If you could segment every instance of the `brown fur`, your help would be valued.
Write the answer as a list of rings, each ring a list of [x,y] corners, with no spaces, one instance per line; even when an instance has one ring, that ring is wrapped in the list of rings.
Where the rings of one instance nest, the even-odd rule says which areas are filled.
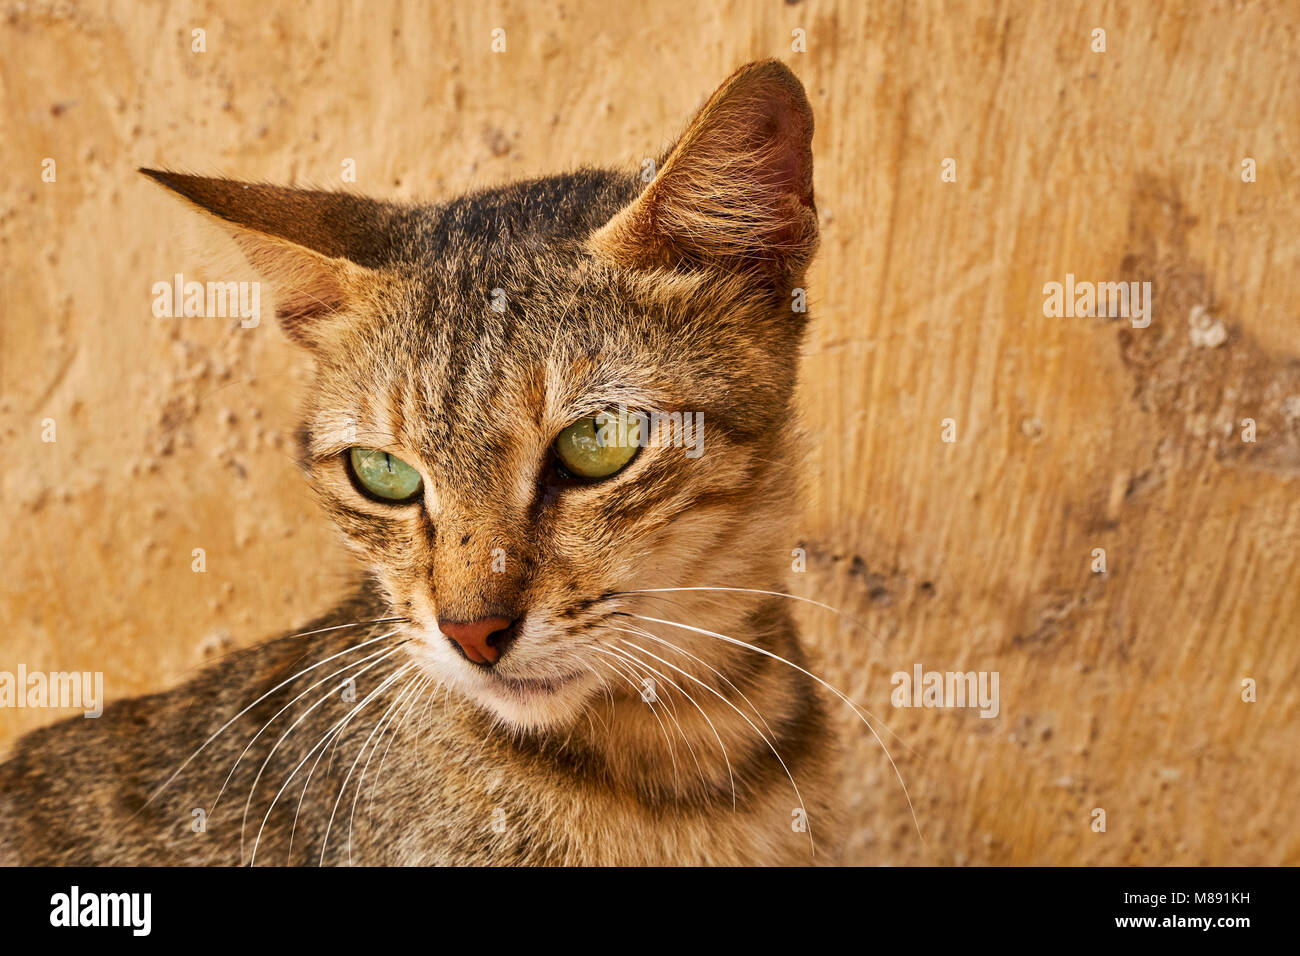
[[[30,734],[0,771],[0,855],[31,863],[250,863],[329,863],[778,863],[810,861],[810,837],[791,823],[805,809],[823,860],[833,845],[827,785],[829,742],[812,682],[782,662],[700,631],[732,637],[799,664],[799,642],[781,597],[731,591],[631,592],[705,585],[782,591],[797,448],[791,402],[804,317],[789,305],[817,243],[811,159],[812,116],[800,85],[787,68],[769,60],[738,70],[708,102],[645,189],[634,176],[593,170],[505,187],[436,206],[402,207],[351,197],[149,171],[149,175],[222,221],[274,289],[280,323],[314,358],[317,373],[300,435],[306,477],[369,573],[369,583],[311,629],[233,655],[185,686]],[[557,481],[548,461],[553,438],[571,422],[616,405],[704,413],[706,452],[695,460],[673,446],[646,447],[622,473],[594,485]],[[424,501],[403,507],[375,502],[356,492],[343,461],[350,445],[384,448],[420,469]],[[489,673],[461,658],[436,624],[492,616],[522,620],[517,641]],[[577,676],[553,695],[521,692],[519,683]],[[354,702],[337,691],[345,676],[357,678]],[[495,289],[504,290],[506,310],[491,309]],[[203,832],[194,832],[195,809],[207,810]],[[645,679],[656,684],[656,700],[642,699]],[[695,631],[630,615],[683,622]]]

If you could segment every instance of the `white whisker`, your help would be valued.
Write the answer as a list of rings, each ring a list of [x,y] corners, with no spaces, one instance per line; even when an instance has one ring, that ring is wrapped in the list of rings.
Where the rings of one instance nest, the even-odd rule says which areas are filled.
[[[264,723],[248,742],[237,758],[224,779],[221,787],[208,812],[209,817],[213,814],[238,765],[264,731],[268,728],[285,712],[314,689],[328,682],[344,672],[376,658],[387,652],[381,650],[339,669],[311,685],[291,700]]]
[[[369,738],[362,744],[340,787],[330,815],[322,842],[319,864],[323,865],[327,847],[329,834],[332,828],[332,823],[348,783],[357,763],[364,751]],[[349,721],[362,707],[399,678],[409,669],[416,666],[413,661],[408,661],[388,678],[359,704],[353,710],[345,719]],[[372,729],[371,736],[375,733]]]
[[[250,787],[249,794],[245,805],[243,817],[241,824],[241,840],[240,859],[243,860],[244,832],[246,826],[248,813],[256,787],[266,767],[284,740],[316,709],[332,697],[335,691],[331,690],[325,694],[308,708],[285,732],[277,741],[261,765]],[[399,644],[390,649],[375,661],[352,676],[354,678],[378,665],[398,650],[403,645]],[[315,749],[308,752],[308,758]],[[272,809],[276,801],[272,800]],[[270,808],[267,815],[269,819]],[[259,837],[262,830],[259,829]],[[254,856],[256,851],[255,843]]]
[[[673,770],[675,791],[680,795],[680,781],[677,768],[674,749],[665,725],[659,715],[652,702],[645,699],[642,695],[642,689],[635,680],[635,671],[629,678],[626,667],[621,663],[622,658],[612,653],[607,654],[614,662],[613,666],[618,674],[626,681],[632,689],[634,694],[647,704],[651,712],[659,723],[667,745]],[[604,652],[604,649],[592,647],[593,650]]]
[[[789,779],[801,807],[806,806],[792,773],[777,749],[773,740],[769,739],[736,705],[715,689],[681,668],[628,641],[623,641],[679,672],[712,693],[729,706],[758,734],[774,755]],[[815,855],[815,850],[811,822],[808,823],[808,832],[811,852]]]
[[[299,671],[259,697],[232,717],[215,732],[197,749],[157,788],[136,813],[140,812],[168,787],[203,750],[241,717],[271,695],[304,674],[332,660],[393,635],[395,631],[350,647]],[[336,628],[329,628],[304,633],[293,637],[300,637],[331,630],[372,623],[375,622],[362,622],[357,625],[340,625]]]
[[[676,703],[671,701],[672,707],[671,711],[665,706],[665,711],[676,727],[678,732],[685,744],[697,768],[702,783],[707,790],[708,782],[688,736],[683,729],[676,715]],[[647,671],[653,671],[645,663],[628,654],[619,652],[612,648],[599,648],[602,653],[613,653],[619,655],[632,666]]]
[[[733,769],[724,742],[716,727],[705,711],[694,698],[673,680],[644,662],[639,662],[648,670],[667,682],[686,698],[696,709],[708,724],[718,742],[727,769],[733,800],[733,811],[737,810],[737,797]]]
[[[925,842],[910,795],[894,760],[883,740],[875,728],[855,703],[831,684],[802,667],[782,657],[756,645],[708,630],[677,622],[626,612],[622,612],[638,619],[683,629],[722,640],[728,643],[754,651],[786,665],[808,676],[833,693],[851,708],[868,728],[882,748],[902,788],[919,837]]]
[[[710,586],[694,586],[690,587],[636,589],[616,592],[620,595],[683,592],[724,592],[747,593],[787,598],[831,611],[852,623],[883,648],[887,648],[886,643],[861,621],[833,606],[813,599],[786,592],[749,588]]]

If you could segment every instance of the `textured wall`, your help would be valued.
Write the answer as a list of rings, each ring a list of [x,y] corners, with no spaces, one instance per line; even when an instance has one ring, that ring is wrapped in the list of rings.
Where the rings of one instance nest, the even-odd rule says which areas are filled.
[[[358,190],[392,198],[430,197],[585,163],[633,163],[658,152],[734,65],[778,55],[802,76],[817,114],[816,183],[825,243],[809,283],[816,318],[804,367],[810,497],[803,533],[809,568],[793,585],[865,625],[810,607],[802,614],[823,673],[889,724],[903,744],[885,734],[926,836],[918,838],[896,777],[872,736],[843,711],[851,860],[866,862],[1300,863],[1295,797],[1300,779],[1300,512],[1300,192],[1299,13],[1288,3],[1115,4],[728,3],[657,0],[632,4],[572,3],[108,4],[9,2],[0,9],[2,328],[0,431],[4,441],[0,669],[103,669],[111,697],[172,685],[208,656],[294,625],[329,603],[348,566],[291,465],[289,435],[304,363],[270,321],[249,331],[226,319],[154,319],[149,287],[173,274],[216,279],[194,247],[195,218],[131,170],[145,164],[293,184],[338,185],[344,159],[356,160]],[[1082,279],[1152,281],[1156,305],[1149,329],[1097,318],[1044,318],[1042,285],[1070,273]],[[926,669],[999,671],[1001,716],[890,707],[890,673]],[[56,714],[0,710],[0,744]],[[507,52],[489,51],[492,28],[507,29]],[[1091,572],[1092,549],[1106,548],[1108,572]],[[207,573],[191,572],[191,549],[206,549]],[[191,29],[205,29],[207,52],[191,53]],[[1108,811],[1106,833],[1089,828],[1094,807]],[[1245,677],[1258,681],[1258,701],[1241,702]],[[792,29],[806,30],[806,53],[791,51]],[[1257,442],[1241,441],[1243,418],[1257,422]],[[1242,182],[1243,158],[1256,160],[1257,182]],[[44,158],[56,160],[56,182],[41,181]],[[955,159],[956,182],[941,181],[943,159]],[[40,441],[45,418],[55,420],[56,442]],[[1106,52],[1091,50],[1096,27],[1106,29]]]

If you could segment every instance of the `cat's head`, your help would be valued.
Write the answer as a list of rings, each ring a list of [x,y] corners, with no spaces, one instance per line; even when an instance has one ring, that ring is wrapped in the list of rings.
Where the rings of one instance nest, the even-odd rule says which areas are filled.
[[[519,729],[570,722],[604,682],[624,685],[614,656],[634,621],[619,616],[639,590],[710,585],[776,588],[791,551],[780,525],[789,516],[794,452],[791,399],[805,314],[800,283],[817,241],[811,154],[812,116],[801,84],[786,67],[769,60],[740,69],[710,98],[647,184],[639,173],[586,171],[513,185],[434,205],[396,205],[345,194],[297,190],[151,171],[147,174],[224,222],[256,270],[271,285],[280,324],[315,360],[316,376],[302,428],[302,457],[309,480],[409,632],[408,647],[434,676]],[[675,643],[704,661],[720,659],[720,641],[683,630]]]

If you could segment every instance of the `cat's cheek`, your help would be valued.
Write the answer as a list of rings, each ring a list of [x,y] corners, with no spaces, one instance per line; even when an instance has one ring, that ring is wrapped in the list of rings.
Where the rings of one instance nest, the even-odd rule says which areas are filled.
[[[418,640],[429,641],[432,637],[441,637],[436,628],[437,610],[432,595],[428,589],[407,587],[400,591],[392,603],[395,613],[404,617],[419,631],[414,635]]]

